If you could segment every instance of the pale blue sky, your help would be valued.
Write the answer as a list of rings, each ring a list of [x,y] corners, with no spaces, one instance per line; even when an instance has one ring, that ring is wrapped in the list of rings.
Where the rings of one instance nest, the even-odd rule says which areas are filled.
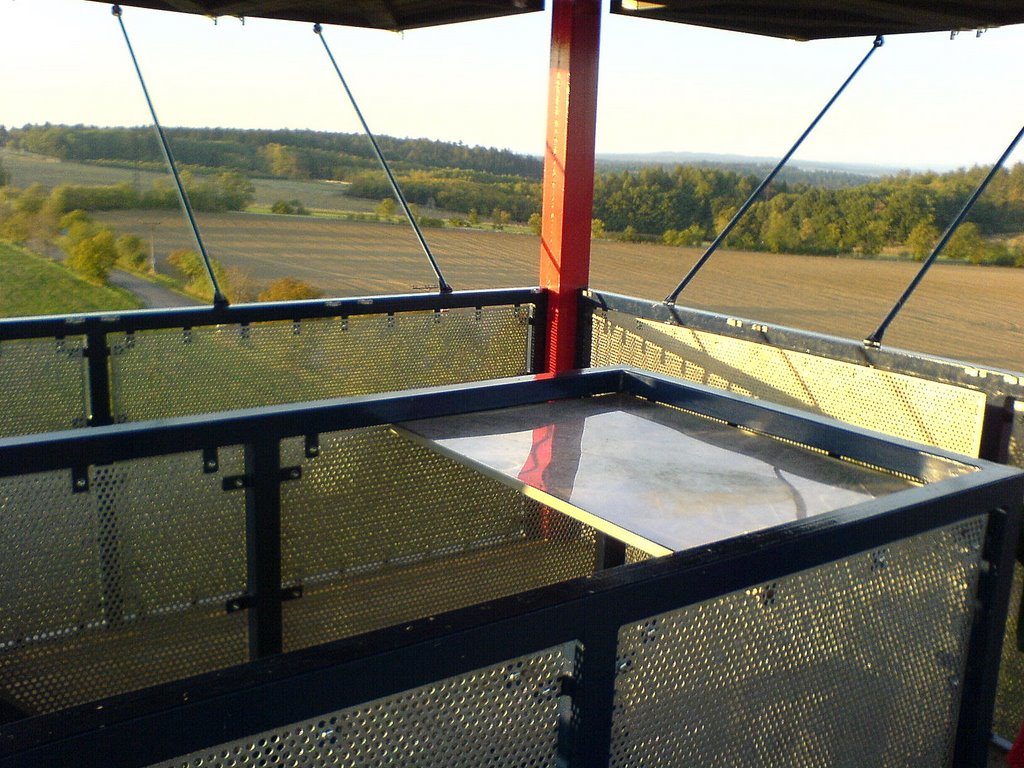
[[[603,23],[598,148],[602,152],[696,151],[779,157],[869,48],[870,38],[799,43],[605,15]],[[399,136],[423,136],[541,154],[544,139],[550,12],[396,34],[326,26],[325,34],[374,132]],[[891,36],[797,157],[905,167],[948,166],[993,162],[1024,122],[1024,27],[974,33]],[[309,24],[258,20],[208,19],[125,7],[124,17],[163,124],[306,128],[357,132],[359,128]],[[110,5],[79,0],[0,0],[0,125],[42,121],[107,125],[150,122]]]

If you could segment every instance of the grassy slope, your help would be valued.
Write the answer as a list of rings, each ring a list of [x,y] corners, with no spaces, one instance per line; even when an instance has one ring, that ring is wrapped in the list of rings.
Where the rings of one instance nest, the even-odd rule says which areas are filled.
[[[141,304],[128,293],[117,289],[97,287],[81,279],[63,267],[17,246],[0,243],[0,317],[88,312],[139,308]]]

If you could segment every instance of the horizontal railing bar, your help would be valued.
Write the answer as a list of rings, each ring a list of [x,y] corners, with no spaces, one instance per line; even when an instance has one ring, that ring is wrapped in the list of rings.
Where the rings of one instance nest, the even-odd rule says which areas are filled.
[[[799,352],[835,360],[982,391],[988,394],[1024,397],[1024,373],[893,348],[866,349],[861,340],[849,339],[691,308],[665,305],[659,302],[600,291],[586,291],[582,298],[595,310],[619,311],[642,319],[671,324],[791,351]]]
[[[547,300],[545,290],[535,287],[463,291],[440,294],[410,294],[323,299],[234,305],[226,307],[190,307],[18,318],[0,320],[0,341],[32,338],[61,337],[79,335],[218,325],[381,314],[523,304],[537,304]]]
[[[1002,507],[1015,528],[1024,491],[1024,475],[1017,474],[1015,481],[994,484],[985,480],[943,499],[916,488],[918,502],[908,507],[903,493],[875,499],[869,512],[839,511],[733,539],[573,580],[253,663],[106,699],[101,707],[93,703],[10,724],[0,725],[0,768],[39,768],[69,763],[85,767],[136,768],[317,716],[574,640],[586,643],[623,625],[669,610],[678,609],[865,552]]]
[[[590,369],[554,376],[547,374],[253,408],[183,417],[11,437],[0,439],[0,477],[73,468],[234,445],[543,402],[548,400],[623,392],[691,410],[742,427],[928,481],[946,477],[960,468],[978,468],[985,463],[936,448],[929,448],[848,425],[820,415],[732,395],[722,390],[622,366]]]
[[[277,405],[174,418],[11,437],[0,439],[0,477],[56,470],[298,436],[536,403],[557,399],[623,392],[692,410],[729,423],[929,481],[947,476],[957,467],[977,467],[983,464],[937,448],[928,448],[841,423],[823,416],[762,401],[753,401],[713,388],[637,369],[618,366],[577,371],[555,376],[547,374]]]
[[[183,417],[20,436],[0,439],[0,477],[98,464],[277,439],[405,421],[620,391],[621,368],[585,370],[562,376],[543,374],[403,391],[261,407]]]
[[[834,420],[828,417],[799,409],[776,404],[765,408],[764,403],[718,389],[688,382],[684,385],[668,376],[636,369],[624,369],[623,390],[633,395],[678,407],[759,433],[807,446],[834,456],[879,467],[928,482],[933,482],[980,467],[980,460],[965,457],[937,447],[928,447],[926,451],[918,444]],[[1019,471],[992,464],[1009,475]]]

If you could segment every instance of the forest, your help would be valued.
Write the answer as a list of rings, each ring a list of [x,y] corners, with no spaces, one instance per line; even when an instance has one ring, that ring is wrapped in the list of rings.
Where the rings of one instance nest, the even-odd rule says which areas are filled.
[[[977,167],[944,173],[900,173],[881,178],[795,170],[775,181],[747,214],[725,244],[735,248],[782,253],[873,256],[896,253],[920,259],[927,255],[987,170]],[[306,131],[174,128],[167,131],[177,161],[187,170],[203,209],[244,209],[249,177],[348,181],[350,196],[381,200],[392,194],[364,135]],[[716,236],[761,179],[749,169],[711,164],[602,170],[594,178],[594,234],[677,245],[699,245]],[[436,141],[382,136],[378,139],[410,201],[426,207],[520,222],[540,222],[542,159],[502,150]],[[151,128],[100,128],[84,126],[31,125],[20,128],[0,128],[0,147],[66,160],[139,169],[164,169],[158,144]],[[999,173],[944,253],[947,258],[1002,265],[1024,265],[1024,245],[1013,237],[1024,231],[1024,164],[1019,163]],[[64,191],[71,198],[61,208],[160,207],[175,204],[169,190],[94,190],[77,188]]]

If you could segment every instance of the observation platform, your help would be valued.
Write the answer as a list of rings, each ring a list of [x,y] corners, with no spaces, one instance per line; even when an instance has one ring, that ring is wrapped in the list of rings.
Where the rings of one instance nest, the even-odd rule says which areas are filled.
[[[593,0],[554,0],[539,288],[452,293],[410,214],[438,280],[438,294],[228,306],[207,263],[216,304],[209,308],[2,321],[0,340],[0,768],[233,768],[264,765],[627,768],[673,766],[983,766],[992,730],[1011,736],[1023,717],[1024,667],[1004,633],[1011,595],[1024,494],[1024,462],[1024,376],[881,347],[881,326],[868,345],[684,308],[672,296],[659,303],[588,290],[601,5]],[[976,28],[1024,21],[1021,3],[830,2],[632,3],[612,1],[616,13],[796,38]],[[143,0],[139,6],[205,14],[229,13],[397,29],[540,10],[539,0],[479,2],[372,1],[349,4]]]
[[[595,366],[622,357],[618,365],[561,374],[533,374],[547,295],[535,288],[508,291],[130,313],[109,317],[27,319],[0,324],[0,365],[36,366],[0,438],[1,575],[5,583],[0,661],[0,765],[207,766],[309,759],[312,765],[377,765],[384,758],[427,765],[648,765],[777,763],[786,755],[806,753],[821,764],[943,763],[946,755],[984,753],[1024,489],[1024,475],[1005,466],[698,383],[692,364],[671,376],[626,365],[630,350],[670,365],[685,356],[688,334],[701,334],[700,353],[720,357],[715,382],[725,382],[727,356],[750,344],[735,318],[679,315],[672,324],[625,314],[632,299],[592,294],[589,329]],[[983,447],[988,395],[912,375],[916,361],[880,350],[863,374],[884,384],[865,413],[925,430],[957,404],[975,435],[946,434],[946,439]],[[250,404],[248,410],[201,411],[206,381],[241,369],[268,372],[283,384],[265,388],[259,375],[225,396]],[[39,433],[38,419],[59,417],[64,427],[94,421],[105,402],[111,425]],[[927,398],[891,397],[900,382],[931,388]],[[662,333],[660,349],[633,341],[645,328]],[[153,398],[146,383],[156,375],[174,397]],[[841,343],[833,339],[832,366],[844,366]],[[329,384],[333,398],[302,401]],[[763,344],[765,355],[805,354]]]

